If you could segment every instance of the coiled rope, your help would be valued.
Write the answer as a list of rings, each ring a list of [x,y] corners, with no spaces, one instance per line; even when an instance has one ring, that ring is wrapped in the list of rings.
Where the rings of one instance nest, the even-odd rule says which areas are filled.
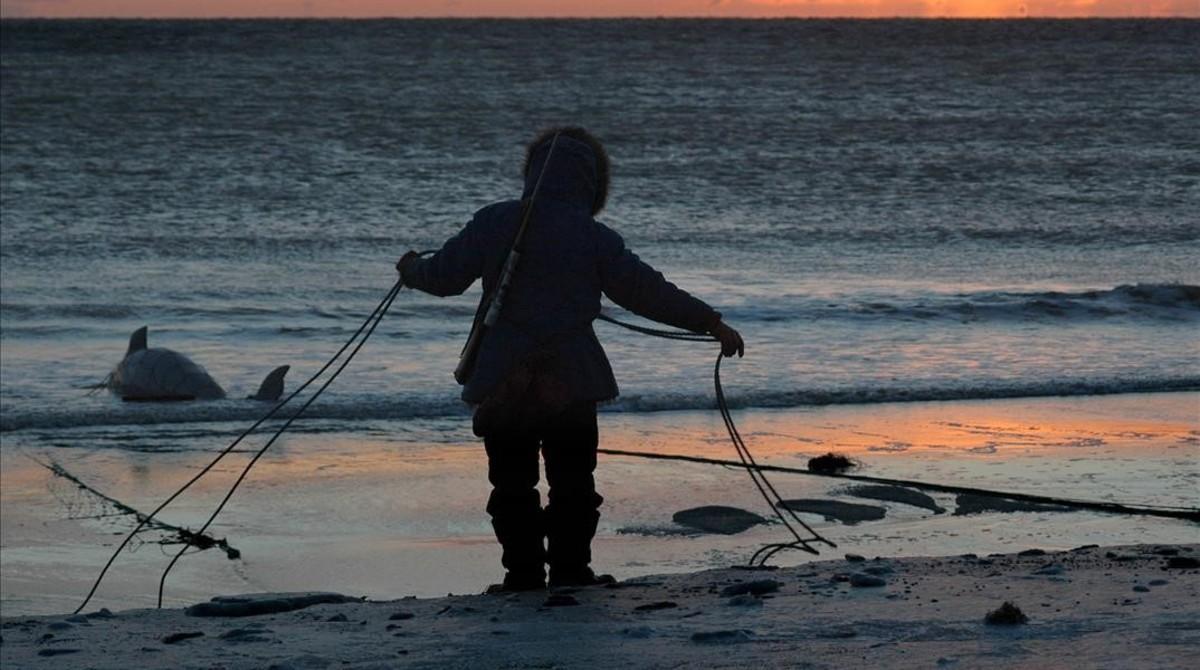
[[[1113,514],[1147,516],[1180,519],[1200,523],[1200,508],[1183,506],[1142,504],[1133,505],[1121,503],[1056,497],[909,480],[809,470],[801,468],[767,464],[758,466],[760,470],[773,472],[821,477],[910,488],[936,492],[958,494],[969,494]],[[597,452],[611,455],[658,460],[667,460],[719,466],[730,468],[744,468],[744,464],[737,461],[693,456],[682,454],[660,453],[601,448]]]
[[[769,543],[758,549],[747,562],[753,567],[763,566],[775,554],[782,550],[796,549],[819,555],[813,543],[822,543],[836,549],[836,544],[820,535],[798,516],[796,512],[784,505],[782,497],[767,477],[762,467],[757,463],[733,421],[720,379],[720,371],[723,354],[719,353],[714,366],[713,379],[718,408],[739,459],[768,506],[791,535],[792,541]],[[598,319],[641,334],[665,339],[694,342],[718,342],[717,338],[710,335],[681,331],[661,330],[623,322],[601,313]]]

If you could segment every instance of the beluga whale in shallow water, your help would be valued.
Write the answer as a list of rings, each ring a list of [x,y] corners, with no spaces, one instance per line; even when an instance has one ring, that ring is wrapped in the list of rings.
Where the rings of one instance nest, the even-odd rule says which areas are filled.
[[[147,327],[143,326],[132,334],[126,354],[103,384],[125,401],[165,401],[225,398],[227,393],[208,373],[205,369],[186,356],[170,349],[147,347]],[[283,365],[272,370],[262,383],[257,393],[248,397],[255,400],[276,401],[282,395],[285,376],[291,366]]]

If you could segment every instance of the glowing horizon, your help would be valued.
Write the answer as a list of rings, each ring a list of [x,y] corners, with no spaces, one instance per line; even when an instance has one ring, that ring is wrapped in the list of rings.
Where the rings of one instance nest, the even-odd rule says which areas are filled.
[[[581,0],[373,0],[197,0],[179,4],[155,0],[0,0],[0,18],[389,18],[683,18],[688,17],[731,18],[1073,18],[1200,17],[1200,0],[610,0],[600,9]]]

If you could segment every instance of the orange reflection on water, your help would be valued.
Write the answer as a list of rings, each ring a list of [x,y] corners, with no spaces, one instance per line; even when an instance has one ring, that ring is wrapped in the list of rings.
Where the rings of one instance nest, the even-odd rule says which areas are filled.
[[[753,452],[760,457],[809,457],[832,451],[872,460],[897,456],[963,455],[968,457],[995,458],[1025,454],[1054,455],[1120,451],[1135,455],[1155,454],[1195,458],[1200,452],[1200,396],[1192,393],[1175,394],[912,403],[743,412],[734,412],[735,421]],[[661,429],[639,433],[620,426],[631,421],[618,415],[605,422],[607,442],[625,448],[729,458],[733,455],[723,427],[716,418],[698,431],[695,422],[672,431],[669,419]]]

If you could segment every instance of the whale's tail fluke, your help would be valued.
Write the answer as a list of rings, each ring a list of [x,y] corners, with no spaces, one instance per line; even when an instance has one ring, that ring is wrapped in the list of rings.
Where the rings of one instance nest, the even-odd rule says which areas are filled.
[[[143,326],[135,331],[131,335],[127,351],[125,355],[128,356],[133,353],[147,348],[147,326]]]
[[[262,383],[257,393],[248,398],[261,401],[277,401],[283,393],[284,387],[284,379],[290,368],[287,364],[276,368],[269,373]]]

